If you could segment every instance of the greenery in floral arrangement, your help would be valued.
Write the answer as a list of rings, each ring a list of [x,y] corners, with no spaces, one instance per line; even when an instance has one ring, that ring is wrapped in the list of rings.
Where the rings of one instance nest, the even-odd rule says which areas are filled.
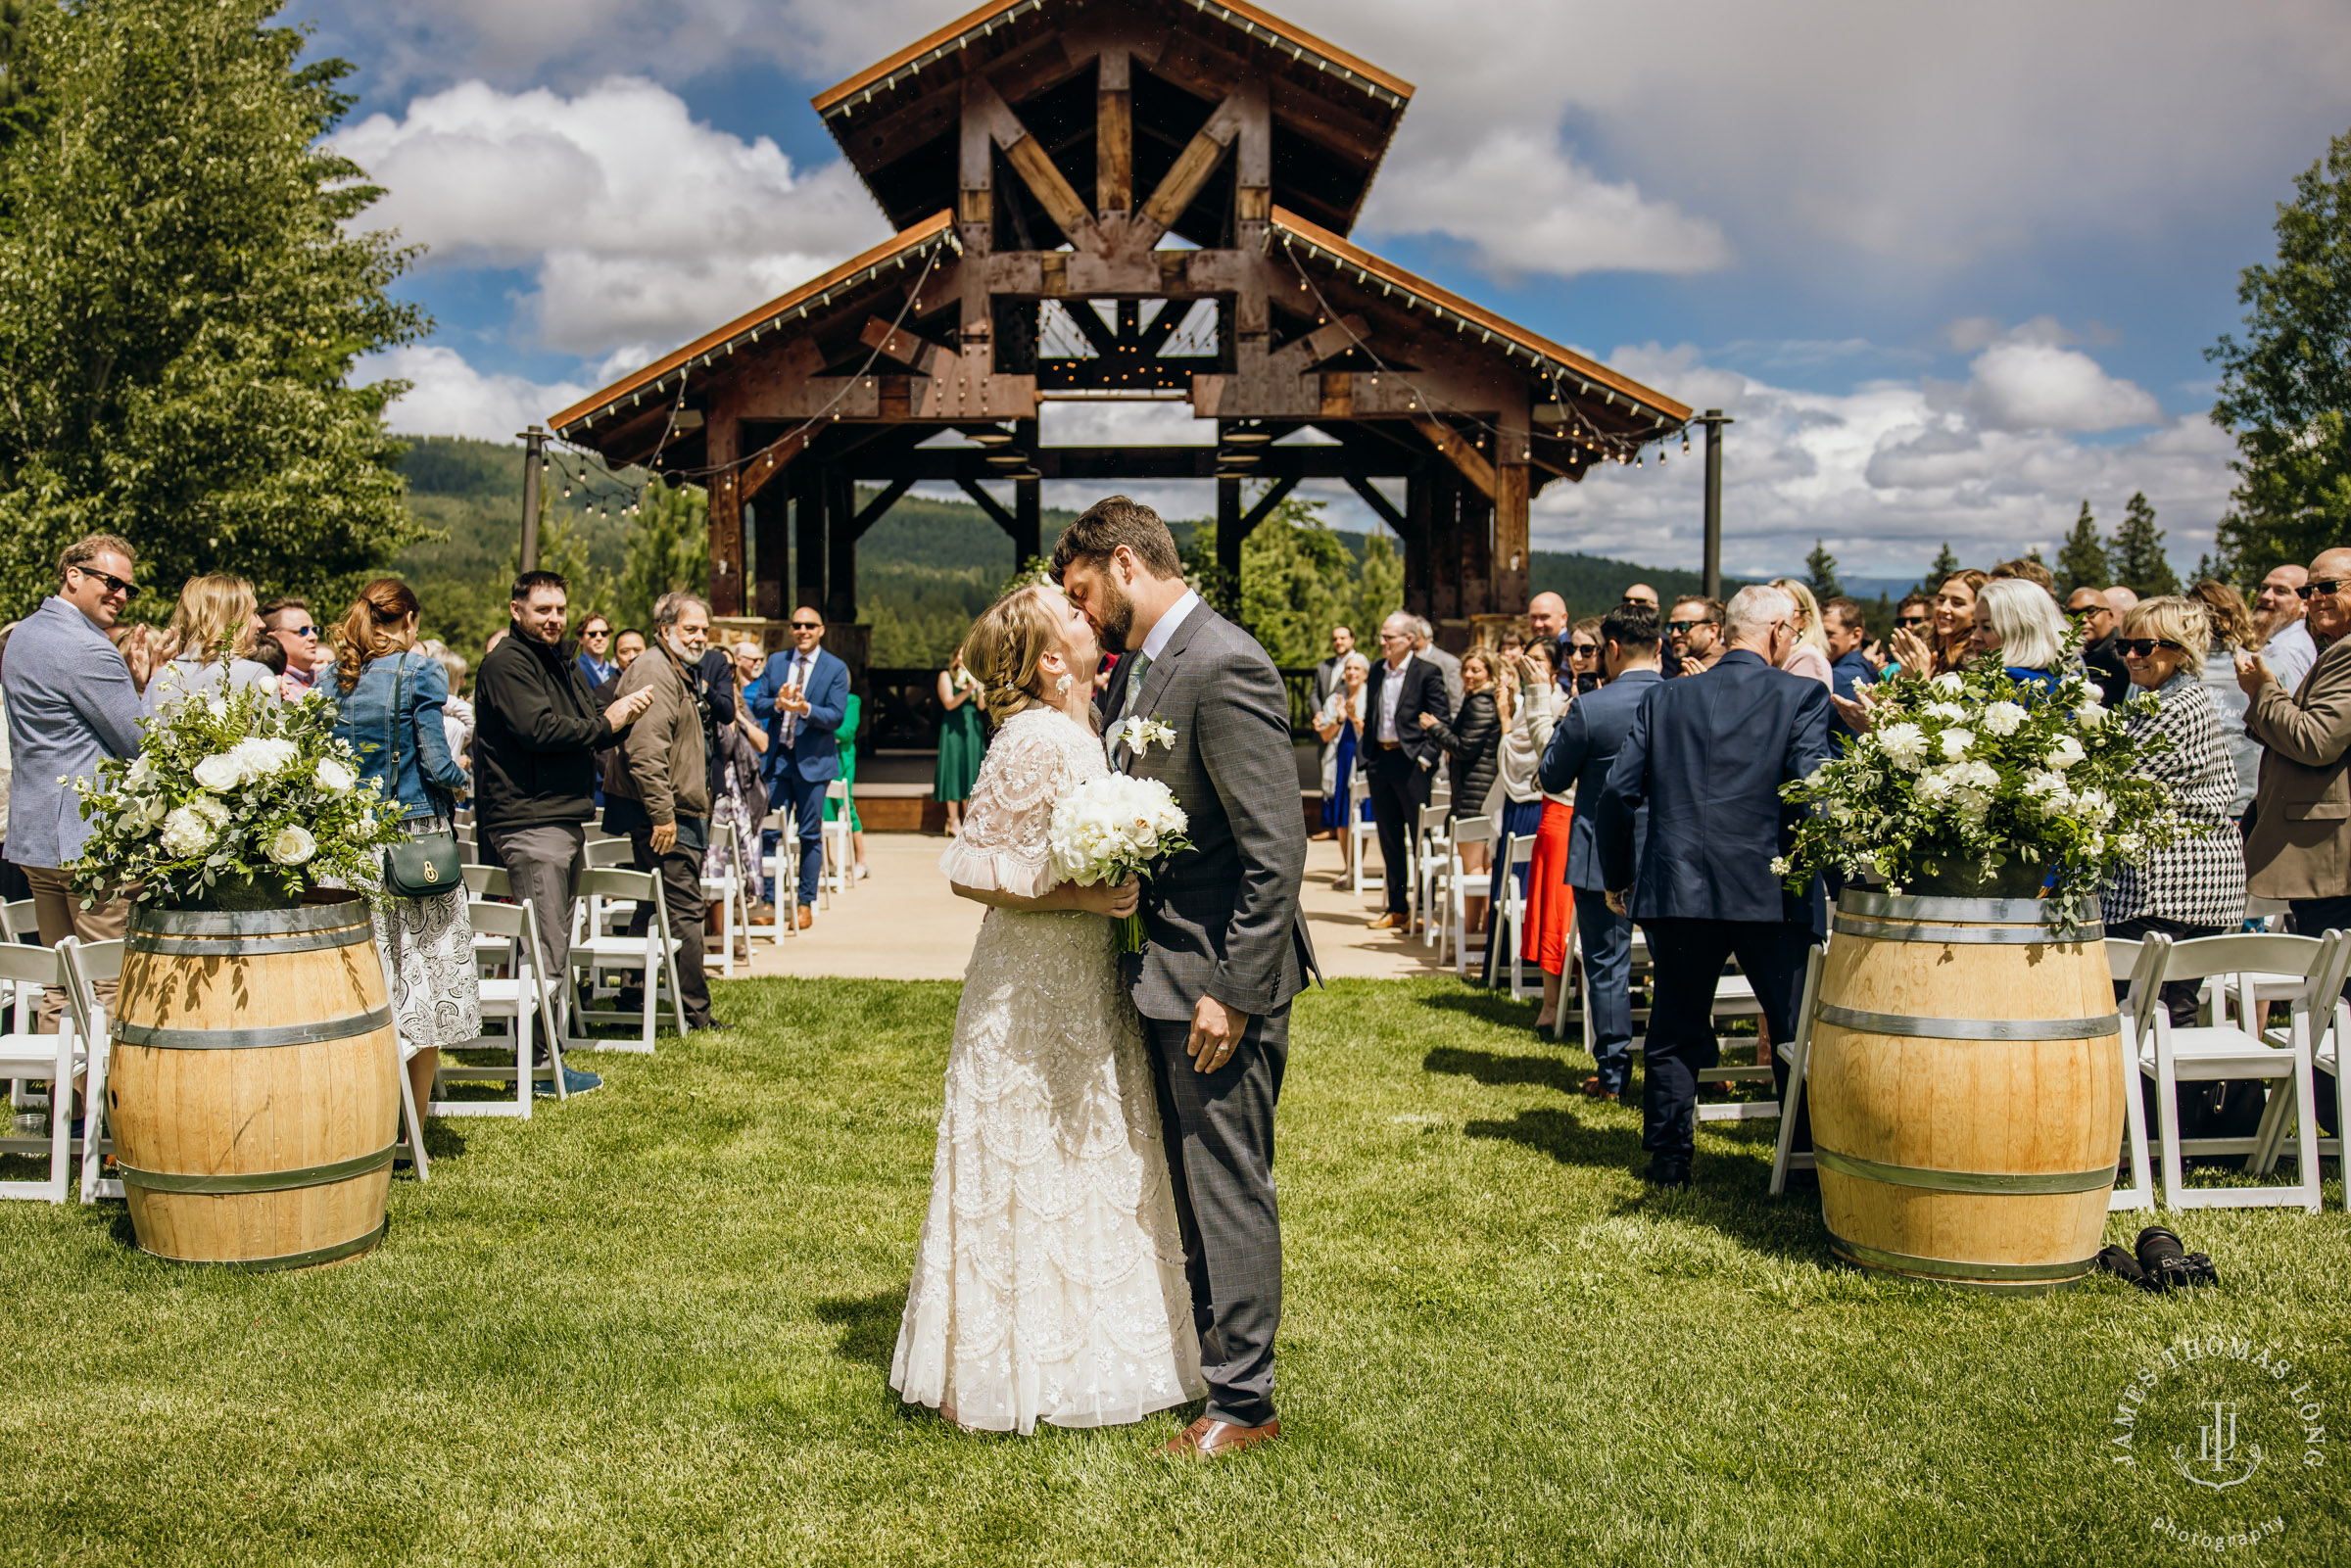
[[[211,900],[216,884],[278,885],[291,899],[321,880],[356,886],[374,885],[379,850],[399,837],[400,809],[375,781],[361,782],[356,753],[330,733],[337,710],[321,692],[284,703],[269,691],[249,688],[189,697],[165,710],[148,726],[137,757],[103,763],[97,780],[72,782],[93,832],[73,869],[73,886],[86,902],[134,885],[138,900],[185,906]]]
[[[2008,677],[1992,658],[1926,681],[1897,679],[1881,688],[1873,727],[1806,778],[1783,786],[1783,797],[1810,809],[1798,828],[1792,852],[1773,867],[1798,891],[1818,872],[1883,879],[1896,894],[1919,879],[1964,879],[2017,863],[2054,878],[2052,895],[2066,902],[2069,922],[2093,921],[2098,884],[2123,863],[2140,864],[2186,832],[2165,785],[2136,770],[2142,757],[2170,742],[2127,724],[2079,672],[2049,689]],[[2154,703],[2153,693],[2138,693],[2132,702]]]

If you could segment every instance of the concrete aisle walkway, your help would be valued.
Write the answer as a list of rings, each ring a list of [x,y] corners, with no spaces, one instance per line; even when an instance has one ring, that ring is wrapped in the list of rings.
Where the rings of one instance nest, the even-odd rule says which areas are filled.
[[[762,927],[751,943],[753,975],[961,979],[985,910],[952,894],[937,863],[946,841],[940,835],[869,832],[866,837],[870,878],[835,897],[807,932],[771,944]],[[1330,977],[1393,978],[1439,974],[1434,948],[1388,931],[1369,931],[1366,923],[1378,913],[1382,897],[1376,889],[1360,896],[1333,886],[1339,872],[1338,845],[1325,841],[1312,843],[1302,901],[1323,972]]]

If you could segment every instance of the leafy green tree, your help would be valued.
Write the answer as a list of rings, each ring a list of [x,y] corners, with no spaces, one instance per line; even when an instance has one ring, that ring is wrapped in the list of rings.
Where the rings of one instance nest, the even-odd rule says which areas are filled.
[[[2085,499],[2072,529],[2060,548],[2055,576],[2060,599],[2083,588],[2103,589],[2115,582],[2106,546],[2098,531],[2089,502]]]
[[[1367,658],[1377,656],[1377,626],[1388,615],[1404,606],[1405,562],[1387,533],[1371,533],[1366,537],[1349,613],[1345,620]],[[1317,662],[1327,652],[1326,644],[1315,650]]]
[[[346,228],[378,194],[356,166],[319,145],[354,101],[336,87],[351,68],[338,60],[301,65],[302,32],[266,24],[276,0],[81,0],[28,8],[10,41],[9,79],[26,84],[0,151],[0,600],[20,615],[53,586],[55,556],[72,538],[99,528],[126,534],[143,553],[138,617],[158,617],[188,574],[224,569],[252,577],[264,594],[294,591],[334,605],[416,536],[394,466],[402,450],[381,417],[403,383],[346,384],[360,355],[417,339],[427,319],[386,292],[413,256],[387,235]]]
[[[1837,562],[1822,541],[1816,538],[1815,548],[1805,557],[1806,583],[1817,599],[1822,601],[1843,595],[1844,591],[1837,575]]]
[[[2351,133],[2332,138],[2327,155],[2295,179],[2295,200],[2278,207],[2276,263],[2243,268],[2237,291],[2247,336],[2225,335],[2206,355],[2223,370],[2211,418],[2236,438],[2238,486],[2217,532],[2221,555],[2238,581],[2250,581],[2280,562],[2303,562],[2351,536]]]
[[[1932,594],[1952,575],[1961,570],[1961,564],[1946,541],[1941,545],[1938,555],[1930,564],[1916,591]]]
[[[1328,652],[1329,628],[1346,620],[1354,607],[1354,560],[1345,544],[1321,520],[1322,501],[1293,498],[1281,501],[1245,540],[1242,550],[1241,618],[1278,667],[1312,665]]]
[[[2155,511],[2142,493],[2135,493],[2127,504],[2126,515],[2115,536],[2112,555],[2116,581],[2143,597],[2179,594],[2181,585],[2162,548],[2163,532],[2155,526]]]
[[[630,540],[626,564],[612,595],[621,623],[649,631],[653,604],[664,594],[679,591],[708,593],[708,503],[705,490],[688,485],[675,489],[658,482],[648,484],[638,503],[637,527]]]

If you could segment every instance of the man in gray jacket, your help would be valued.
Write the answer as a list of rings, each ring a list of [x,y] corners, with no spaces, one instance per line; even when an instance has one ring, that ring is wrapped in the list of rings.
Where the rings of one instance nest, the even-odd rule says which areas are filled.
[[[32,890],[41,941],[51,947],[70,933],[86,942],[120,939],[125,932],[128,905],[120,895],[84,910],[71,892],[71,871],[90,833],[70,780],[95,777],[103,760],[135,756],[141,736],[141,688],[150,669],[144,634],[128,638],[120,654],[108,636],[134,592],[135,549],[120,537],[97,533],[74,543],[60,557],[60,589],[10,633],[0,667],[17,788],[11,792],[6,839],[10,858],[23,869]],[[65,998],[52,988],[41,1009],[42,1028],[53,1028]],[[101,1001],[113,1003],[113,981],[98,984]]]
[[[1052,572],[1120,662],[1100,703],[1108,721],[1155,717],[1174,729],[1174,744],[1139,749],[1111,740],[1114,765],[1168,784],[1187,816],[1191,849],[1172,859],[1141,894],[1148,950],[1130,963],[1131,989],[1149,1041],[1209,1399],[1205,1414],[1168,1447],[1174,1454],[1213,1459],[1279,1435],[1273,1404],[1273,1341],[1280,1311],[1280,1241],[1271,1164],[1291,1001],[1316,967],[1299,903],[1307,841],[1281,676],[1256,641],[1213,610],[1184,584],[1173,536],[1151,508],[1113,496],[1075,521],[1056,544]]]

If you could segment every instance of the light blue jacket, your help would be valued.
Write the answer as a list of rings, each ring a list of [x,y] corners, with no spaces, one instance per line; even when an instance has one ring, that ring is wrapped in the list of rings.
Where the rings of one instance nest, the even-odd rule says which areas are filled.
[[[440,661],[412,650],[374,659],[363,667],[356,687],[346,694],[329,671],[320,682],[340,705],[333,733],[351,745],[360,759],[362,779],[381,779],[401,802],[404,818],[446,813],[455,798],[468,792],[470,780],[449,751],[443,718],[448,691],[446,671]],[[393,712],[397,677],[400,713]]]
[[[7,859],[21,866],[55,869],[71,866],[78,857],[91,830],[79,814],[79,797],[60,780],[94,779],[103,760],[136,755],[145,709],[126,663],[103,632],[68,600],[52,595],[16,628],[0,660],[0,689],[5,691],[14,773],[6,837]]]

